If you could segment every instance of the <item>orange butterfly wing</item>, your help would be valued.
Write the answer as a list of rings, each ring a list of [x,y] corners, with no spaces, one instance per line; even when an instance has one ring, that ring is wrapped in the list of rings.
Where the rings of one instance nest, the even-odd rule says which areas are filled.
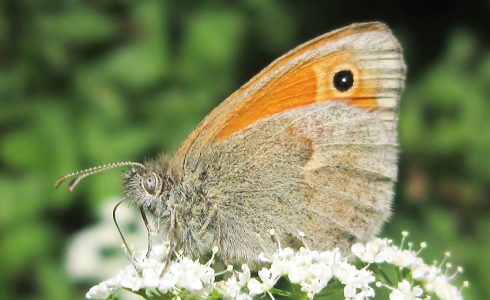
[[[282,56],[249,81],[212,111],[190,135],[177,153],[185,165],[186,157],[197,156],[211,144],[221,141],[260,120],[291,109],[318,102],[337,100],[345,101],[351,105],[364,108],[371,111],[380,110],[386,111],[382,117],[389,121],[396,120],[396,108],[399,95],[403,87],[405,69],[400,46],[387,27],[380,23],[362,23],[348,26],[321,36],[302,45]],[[348,91],[340,91],[335,88],[332,80],[335,73],[347,69],[354,74],[354,85]]]

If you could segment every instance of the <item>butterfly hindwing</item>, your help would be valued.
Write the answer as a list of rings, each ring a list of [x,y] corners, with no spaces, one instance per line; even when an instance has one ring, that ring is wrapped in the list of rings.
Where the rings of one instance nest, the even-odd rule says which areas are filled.
[[[310,105],[288,111],[258,122],[216,145],[202,157],[203,167],[208,173],[203,185],[205,194],[219,206],[219,218],[223,227],[223,251],[228,252],[225,256],[240,260],[253,258],[241,256],[251,253],[257,254],[263,250],[255,235],[267,233],[271,228],[277,231],[284,244],[293,246],[297,242],[298,232],[303,231],[312,247],[323,249],[334,247],[346,248],[353,240],[371,238],[390,214],[392,194],[397,172],[397,148],[395,132],[387,130],[376,114],[339,102],[333,101]],[[268,238],[264,243],[273,247]],[[242,253],[239,248],[248,249]]]

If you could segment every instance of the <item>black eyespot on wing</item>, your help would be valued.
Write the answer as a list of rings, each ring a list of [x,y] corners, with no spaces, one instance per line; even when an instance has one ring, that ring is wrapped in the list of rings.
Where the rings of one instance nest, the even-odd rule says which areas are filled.
[[[334,74],[333,81],[334,86],[338,91],[343,92],[347,91],[348,90],[353,86],[354,82],[354,77],[352,71],[348,70],[341,70]]]

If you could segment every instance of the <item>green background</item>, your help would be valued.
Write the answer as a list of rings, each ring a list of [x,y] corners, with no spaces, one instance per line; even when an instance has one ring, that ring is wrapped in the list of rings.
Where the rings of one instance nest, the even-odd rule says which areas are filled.
[[[68,243],[75,233],[96,223],[101,204],[112,196],[121,194],[120,171],[107,172],[84,181],[74,193],[53,189],[53,180],[66,172],[108,162],[129,160],[140,161],[164,151],[174,151],[201,119],[215,106],[275,58],[297,45],[323,33],[354,22],[376,20],[387,22],[404,47],[409,70],[407,85],[400,111],[401,166],[393,217],[382,235],[398,239],[402,230],[409,230],[414,242],[428,241],[430,247],[422,254],[427,260],[440,259],[446,250],[452,250],[454,264],[466,267],[461,279],[469,279],[471,287],[465,290],[466,299],[490,299],[490,19],[490,1],[450,1],[428,4],[416,1],[397,3],[390,1],[274,1],[258,0],[234,1],[152,1],[108,0],[92,1],[19,0],[0,3],[0,299],[80,299],[95,279],[76,280],[67,275],[64,264]]]

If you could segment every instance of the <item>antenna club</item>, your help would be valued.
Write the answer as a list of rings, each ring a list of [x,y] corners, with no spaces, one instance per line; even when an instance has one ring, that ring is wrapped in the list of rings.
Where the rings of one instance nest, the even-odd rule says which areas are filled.
[[[66,178],[64,176],[59,178],[58,178],[55,183],[54,186],[55,190],[56,189],[64,182]]]

